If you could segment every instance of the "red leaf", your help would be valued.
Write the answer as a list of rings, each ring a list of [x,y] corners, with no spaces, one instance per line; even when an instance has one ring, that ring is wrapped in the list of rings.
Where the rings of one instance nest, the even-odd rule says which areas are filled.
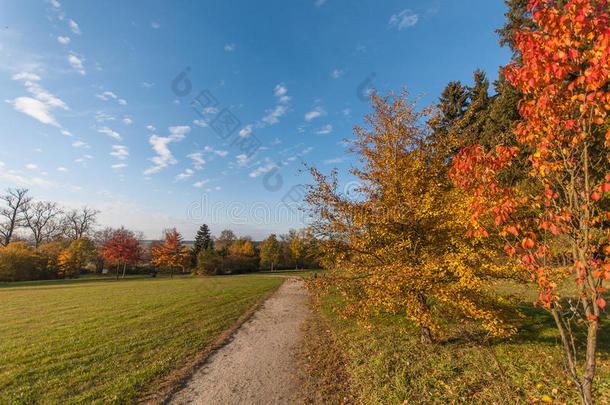
[[[606,305],[606,303],[604,299],[602,298],[598,298],[596,301],[597,305],[601,308],[603,309]]]
[[[601,196],[598,192],[594,192],[591,194],[591,198],[596,201],[598,201],[601,197]]]

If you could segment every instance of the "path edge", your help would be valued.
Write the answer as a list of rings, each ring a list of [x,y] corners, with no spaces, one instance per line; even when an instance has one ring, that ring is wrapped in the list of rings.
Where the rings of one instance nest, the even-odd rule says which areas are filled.
[[[245,323],[261,308],[264,303],[274,295],[281,286],[285,283],[287,278],[284,278],[282,282],[262,296],[260,300],[242,314],[233,324],[218,335],[209,346],[203,349],[201,353],[187,360],[186,364],[158,380],[152,382],[150,386],[155,386],[158,388],[146,390],[135,403],[139,404],[168,404],[172,397],[185,386],[197,370],[204,365],[213,354],[221,348],[230,342],[232,338],[239,328]]]

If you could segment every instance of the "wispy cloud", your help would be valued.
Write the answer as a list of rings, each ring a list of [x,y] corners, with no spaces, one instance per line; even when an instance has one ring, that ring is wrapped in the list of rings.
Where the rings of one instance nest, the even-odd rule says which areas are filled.
[[[150,24],[153,29],[158,29],[160,28],[160,24],[158,22],[152,21]]]
[[[120,160],[126,160],[129,155],[129,152],[127,147],[123,145],[112,145],[112,152],[110,152],[110,155]]]
[[[71,29],[73,33],[79,35],[82,33],[80,28],[79,26],[74,20],[70,19],[69,22],[70,29]]]
[[[236,49],[236,45],[233,43],[228,43],[224,45],[224,50],[230,52],[234,51]]]
[[[324,5],[327,1],[328,0],[316,0],[314,3],[314,4],[316,7],[320,7]]]
[[[192,169],[187,168],[184,172],[179,174],[175,177],[175,181],[179,181],[187,179],[193,176],[194,172]]]
[[[126,163],[119,163],[111,165],[111,168],[114,169],[120,169],[128,166],[127,165]]]
[[[80,140],[78,140],[74,142],[73,141],[72,146],[76,148],[80,148],[89,149],[90,147],[89,145],[84,142]]]
[[[150,88],[154,86],[156,84],[152,82],[143,82],[142,81],[141,86],[145,88]]]
[[[272,125],[276,124],[279,122],[279,118],[283,116],[287,111],[287,107],[284,105],[277,105],[272,109],[266,110],[267,115],[265,115],[262,119],[262,121],[266,122],[267,124]]]
[[[103,127],[99,129],[98,128],[98,132],[109,136],[120,141],[122,138],[120,134],[118,132],[114,131],[107,127]]]
[[[331,124],[328,124],[323,127],[317,130],[316,133],[316,134],[321,135],[323,135],[331,133],[333,128]]]
[[[131,118],[127,117],[122,119],[123,123],[127,125],[131,125],[133,122],[133,120]]]
[[[68,56],[68,60],[70,64],[79,74],[84,75],[86,74],[86,72],[83,65],[83,60],[73,53],[72,53]]]
[[[24,113],[36,119],[42,123],[60,127],[60,126],[49,110],[56,108],[61,108],[65,110],[69,109],[65,102],[41,87],[38,83],[41,79],[38,75],[28,72],[21,72],[12,76],[12,80],[19,80],[23,81],[27,91],[32,94],[35,98],[27,97],[19,97],[13,100],[6,100],[11,103],[17,111]]]
[[[316,107],[311,111],[307,112],[304,117],[307,122],[311,121],[316,118],[318,118],[327,114],[325,110],[321,107]]]
[[[199,181],[193,184],[193,186],[199,188],[206,184],[210,182],[210,180],[208,179],[204,179],[206,180]]]
[[[157,155],[149,159],[154,165],[148,168],[144,171],[145,175],[153,174],[170,165],[176,164],[177,161],[169,149],[168,144],[172,142],[177,142],[183,139],[187,133],[192,129],[188,126],[176,126],[168,128],[171,135],[168,137],[160,137],[156,135],[152,135],[149,139],[149,141]]]
[[[339,69],[335,69],[331,72],[331,76],[336,79],[340,78],[344,73],[344,71]]]
[[[419,18],[418,14],[414,13],[409,9],[406,9],[397,14],[393,14],[390,18],[389,23],[390,28],[396,28],[399,30],[406,28],[411,27],[417,24]]]
[[[187,155],[187,157],[191,159],[193,163],[193,167],[197,170],[201,170],[206,162],[203,158],[203,154],[200,150],[200,152],[194,152]]]
[[[65,45],[70,43],[71,40],[70,37],[66,36],[58,36],[57,39],[60,43]]]
[[[329,159],[323,161],[323,163],[327,165],[332,164],[337,164],[341,163],[345,161],[345,157],[339,157],[335,158]]]

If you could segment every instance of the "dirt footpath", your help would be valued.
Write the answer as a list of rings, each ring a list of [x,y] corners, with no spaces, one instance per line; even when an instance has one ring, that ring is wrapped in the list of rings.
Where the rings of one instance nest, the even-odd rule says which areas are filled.
[[[301,325],[307,314],[307,293],[302,280],[295,278],[287,278],[280,288],[254,313],[252,317],[237,330],[231,340],[227,344],[211,355],[204,365],[195,372],[184,388],[176,393],[168,403],[175,404],[274,404],[299,403],[302,399],[298,385]]]

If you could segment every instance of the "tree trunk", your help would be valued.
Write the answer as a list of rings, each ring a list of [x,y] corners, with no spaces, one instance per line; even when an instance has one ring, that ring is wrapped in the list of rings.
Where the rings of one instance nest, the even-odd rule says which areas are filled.
[[[273,262],[271,262],[271,269],[270,269],[272,273],[273,271]]]
[[[421,325],[420,343],[423,344],[428,344],[432,343],[432,340],[431,333],[430,329],[426,326]]]
[[[116,271],[116,280],[119,280],[119,266],[121,265],[117,264]]]
[[[599,326],[597,321],[590,321],[588,326],[586,356],[585,365],[583,372],[581,386],[580,388],[583,404],[588,405],[593,405],[592,390],[592,384],[595,373],[596,363],[595,354],[596,354],[598,330]]]
[[[126,263],[124,263],[123,268],[122,276],[123,280],[125,278],[126,268]]]
[[[170,270],[170,279],[174,278],[173,277],[173,267],[171,267]]]

